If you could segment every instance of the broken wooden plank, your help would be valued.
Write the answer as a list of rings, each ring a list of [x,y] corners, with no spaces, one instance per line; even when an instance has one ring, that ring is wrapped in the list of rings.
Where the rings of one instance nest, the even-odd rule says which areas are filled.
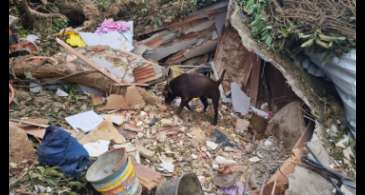
[[[104,75],[117,83],[119,83],[122,81],[116,77],[109,72],[102,68],[97,64],[91,60],[89,59],[85,56],[74,49],[63,41],[57,38],[56,37],[56,42],[66,49],[67,51],[76,56],[85,62],[89,65],[93,67],[95,69],[104,74]]]

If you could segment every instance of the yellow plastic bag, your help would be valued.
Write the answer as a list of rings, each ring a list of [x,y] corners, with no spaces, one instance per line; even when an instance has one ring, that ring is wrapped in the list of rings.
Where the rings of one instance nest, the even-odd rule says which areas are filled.
[[[171,77],[174,78],[184,73],[184,71],[177,65],[174,65],[170,66],[170,69]]]
[[[64,32],[64,35],[67,35],[68,37],[65,42],[69,44],[70,46],[77,47],[85,47],[86,45],[85,43],[80,36],[80,35],[75,32],[71,31],[68,31]]]

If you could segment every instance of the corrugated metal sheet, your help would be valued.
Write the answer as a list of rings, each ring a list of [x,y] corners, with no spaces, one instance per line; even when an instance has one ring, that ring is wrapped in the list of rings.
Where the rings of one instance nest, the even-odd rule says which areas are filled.
[[[355,131],[356,133],[356,50],[353,50],[339,58],[335,57],[327,63],[322,63],[322,59],[324,58],[324,54],[310,54],[310,58],[312,62],[313,62],[324,71],[326,75],[330,78],[335,85],[338,92],[343,102],[345,107],[346,117],[348,121]]]

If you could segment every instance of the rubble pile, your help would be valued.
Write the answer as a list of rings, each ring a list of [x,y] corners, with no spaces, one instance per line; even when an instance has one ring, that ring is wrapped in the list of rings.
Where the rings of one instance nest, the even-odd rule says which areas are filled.
[[[296,194],[305,188],[296,187],[302,180],[310,183],[313,177],[324,185],[315,185],[311,193],[338,191],[356,192],[356,186],[351,179],[342,175],[348,174],[343,167],[357,161],[352,149],[354,145],[349,136],[337,142],[336,147],[342,150],[346,158],[342,161],[332,160],[319,140],[317,119],[308,101],[293,85],[297,83],[285,81],[292,76],[284,75],[276,60],[268,60],[242,43],[242,31],[238,31],[233,17],[237,13],[235,1],[195,2],[196,6],[210,4],[180,19],[167,22],[157,28],[153,22],[143,27],[141,21],[132,21],[140,17],[139,13],[129,17],[117,15],[129,5],[115,2],[109,11],[102,3],[92,4],[82,10],[95,9],[95,14],[109,16],[102,21],[98,21],[97,28],[80,28],[70,25],[61,30],[52,41],[57,44],[58,50],[52,55],[41,55],[45,49],[38,40],[50,40],[30,33],[26,38],[18,38],[15,17],[9,15],[9,60],[9,147],[9,190],[11,194],[62,194],[66,192],[73,194],[176,194],[222,194],[226,195],[261,194]],[[181,88],[171,89],[175,80],[190,74],[194,81],[181,83]],[[181,93],[185,89],[200,93],[195,97]],[[25,3],[26,8],[34,15],[42,15]],[[213,105],[219,92],[219,108],[214,110]],[[334,184],[333,180],[345,181],[341,188]],[[175,1],[166,1],[165,9]],[[213,113],[218,114],[218,124],[213,117]],[[42,1],[42,6],[47,5],[48,1]],[[176,94],[172,102],[167,101]],[[63,17],[63,14],[57,13],[57,17]],[[250,46],[256,46],[247,39]],[[90,19],[91,13],[85,18]],[[200,85],[201,91],[196,89]],[[155,6],[157,1],[150,5]]]

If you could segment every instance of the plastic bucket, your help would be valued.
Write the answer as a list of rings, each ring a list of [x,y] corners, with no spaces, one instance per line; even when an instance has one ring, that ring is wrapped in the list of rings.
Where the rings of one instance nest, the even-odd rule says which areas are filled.
[[[164,183],[158,187],[156,191],[156,195],[203,195],[204,193],[198,178],[197,177],[194,173],[190,173],[182,176],[176,179],[171,180]]]
[[[129,159],[126,152],[123,148],[110,151],[98,157],[98,158],[91,166],[88,170],[86,175],[86,179],[91,183],[96,190],[102,194],[109,195],[137,195],[141,193],[141,187],[138,179],[136,175],[136,171],[135,166],[133,160]]]

